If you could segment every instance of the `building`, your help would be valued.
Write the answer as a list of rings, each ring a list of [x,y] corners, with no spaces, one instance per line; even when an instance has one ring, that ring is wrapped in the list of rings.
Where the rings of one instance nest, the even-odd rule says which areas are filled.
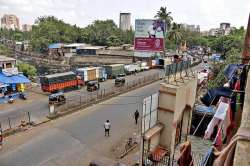
[[[19,73],[18,72],[17,68],[15,68],[16,63],[16,59],[8,57],[2,56],[0,56],[0,72],[6,73],[10,73],[7,75],[15,74]]]
[[[131,26],[131,13],[120,13],[119,26],[120,29],[124,31],[129,30],[130,30]]]
[[[224,29],[225,30],[229,28],[230,28],[230,23],[220,23],[220,29]]]
[[[221,36],[225,34],[225,31],[223,29],[217,28],[213,28],[209,30],[209,36]]]
[[[19,97],[19,93],[22,92],[24,92],[25,88],[25,84],[30,83],[30,80],[23,75],[23,74],[18,72],[18,68],[16,66],[16,59],[7,57],[5,56],[0,56],[0,103],[4,103],[10,99],[10,98],[14,99]]]
[[[27,24],[23,24],[22,27],[22,31],[31,31],[32,29],[32,25]]]
[[[207,35],[212,36],[220,36],[229,35],[230,33],[233,29],[233,27],[230,27],[230,23],[220,23],[220,27],[218,28],[213,28],[209,30],[209,34]]]
[[[19,18],[15,15],[11,14],[9,15],[5,14],[1,19],[1,24],[2,28],[11,29],[20,29],[19,20]]]
[[[180,25],[182,26],[181,27],[185,29],[186,30],[188,30],[192,32],[200,32],[200,26],[198,25],[192,25],[184,23]]]

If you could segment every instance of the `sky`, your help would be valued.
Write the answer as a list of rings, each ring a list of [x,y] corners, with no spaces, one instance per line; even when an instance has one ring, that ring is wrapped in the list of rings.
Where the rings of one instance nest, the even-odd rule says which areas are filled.
[[[201,30],[208,30],[211,28],[217,28],[221,22],[229,22],[233,26],[237,27],[244,26],[246,27],[250,10],[250,0],[0,0],[0,18],[5,14],[16,14],[20,19],[21,24],[33,24],[37,17],[47,15],[52,15],[68,23],[77,25],[81,27],[84,27],[96,20],[113,19],[118,26],[119,20],[119,12],[130,12],[132,16],[131,24],[134,25],[134,19],[152,19],[161,6],[166,6],[168,11],[172,11],[172,16],[175,22],[180,23],[184,23],[200,25]]]

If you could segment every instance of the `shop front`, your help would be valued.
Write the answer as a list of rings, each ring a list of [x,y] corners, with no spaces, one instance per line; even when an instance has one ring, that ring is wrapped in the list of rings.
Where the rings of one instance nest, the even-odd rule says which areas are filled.
[[[4,75],[6,74],[0,73],[0,103],[5,103],[10,99],[14,99],[18,98],[21,93],[24,93],[25,89],[25,85],[30,83],[30,80],[22,74],[13,75],[9,76]]]

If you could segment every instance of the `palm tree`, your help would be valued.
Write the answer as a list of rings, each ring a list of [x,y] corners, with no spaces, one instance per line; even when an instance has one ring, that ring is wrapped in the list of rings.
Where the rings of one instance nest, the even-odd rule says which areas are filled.
[[[171,17],[171,12],[168,12],[166,8],[167,7],[161,7],[160,9],[155,16],[155,18],[160,19],[165,21],[165,30],[166,32],[167,28],[169,29],[171,25],[171,23],[173,20],[172,15]]]
[[[174,40],[176,45],[176,49],[178,49],[178,44],[181,40],[183,36],[180,30],[181,30],[181,25],[174,22],[172,25],[172,26],[168,34],[169,41],[170,40]]]

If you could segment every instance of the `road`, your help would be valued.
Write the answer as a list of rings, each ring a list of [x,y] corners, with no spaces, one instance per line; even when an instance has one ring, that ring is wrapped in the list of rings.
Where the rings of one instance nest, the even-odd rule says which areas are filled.
[[[22,104],[18,105],[19,104],[15,103],[7,108],[1,109],[1,104],[0,107],[0,122],[2,122],[2,127],[8,127],[8,118],[9,116],[12,121],[18,120],[16,121],[20,121],[18,117],[21,117],[26,116],[21,112],[30,112],[31,116],[31,120],[35,122],[39,122],[42,118],[46,117],[49,113],[48,104],[48,97],[43,95],[42,94],[40,98],[32,100],[33,95],[28,96],[28,101],[29,99],[33,101],[26,104]],[[126,76],[126,82],[131,83],[139,78],[142,78],[148,75],[152,75],[160,73],[159,72],[159,70],[155,69],[147,71],[141,72],[135,75],[132,75]],[[85,87],[84,87],[80,90],[74,90],[66,93],[66,96],[67,100],[79,100],[79,95],[84,96],[91,94],[91,92],[87,92]],[[106,81],[101,83],[100,88],[100,90],[107,89],[112,89],[114,86],[114,80],[108,80]],[[23,101],[18,101],[19,103]]]
[[[0,152],[0,165],[4,166],[66,166],[70,165],[79,166],[86,165],[94,158],[104,157],[109,158],[113,158],[110,153],[114,144],[118,144],[125,135],[132,134],[131,131],[138,129],[139,125],[135,126],[133,119],[133,112],[137,109],[141,112],[142,99],[146,96],[158,91],[161,80],[157,82],[113,98],[99,104],[87,108],[83,110],[47,123],[27,131],[7,138],[4,142],[3,148]],[[111,137],[104,137],[103,124],[108,118],[111,122]]]

